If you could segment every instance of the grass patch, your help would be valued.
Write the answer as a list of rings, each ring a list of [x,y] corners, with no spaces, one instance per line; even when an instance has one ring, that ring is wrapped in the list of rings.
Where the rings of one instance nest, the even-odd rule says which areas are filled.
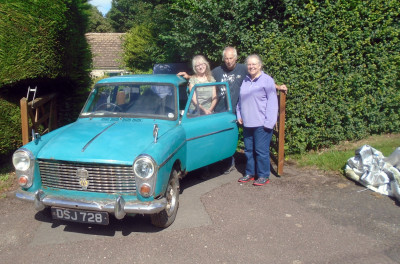
[[[298,165],[302,167],[315,167],[322,170],[331,171],[342,172],[347,160],[355,155],[355,150],[365,145],[369,145],[381,152],[386,157],[390,155],[397,147],[400,147],[400,134],[387,134],[383,135],[374,135],[362,140],[351,142],[344,142],[331,148],[318,151],[313,151],[300,155],[294,155],[289,157],[290,159],[295,160]]]

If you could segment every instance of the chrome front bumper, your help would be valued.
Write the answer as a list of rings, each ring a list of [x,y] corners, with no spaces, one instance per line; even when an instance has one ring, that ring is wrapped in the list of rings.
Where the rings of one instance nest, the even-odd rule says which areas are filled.
[[[167,202],[165,198],[147,202],[134,201],[132,202],[126,202],[122,196],[118,196],[115,200],[93,199],[89,200],[79,199],[74,199],[50,195],[46,195],[42,190],[39,190],[34,193],[27,192],[19,189],[16,194],[17,199],[34,202],[36,210],[40,211],[49,206],[82,210],[107,212],[115,215],[118,220],[124,218],[127,213],[136,214],[152,214],[157,213],[165,209]]]

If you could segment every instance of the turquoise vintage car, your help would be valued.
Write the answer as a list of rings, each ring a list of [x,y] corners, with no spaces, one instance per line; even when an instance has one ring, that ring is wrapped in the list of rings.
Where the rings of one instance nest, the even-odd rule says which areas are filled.
[[[16,196],[21,199],[33,202],[36,209],[42,210],[50,206],[52,218],[71,221],[96,224],[108,224],[110,213],[120,220],[127,214],[150,214],[152,223],[159,227],[166,227],[173,223],[179,206],[179,180],[189,172],[232,156],[236,148],[238,136],[236,121],[229,98],[229,88],[227,83],[214,83],[198,85],[189,93],[187,89],[187,81],[181,77],[171,74],[150,74],[148,75],[130,75],[107,78],[99,81],[91,92],[76,122],[67,125],[42,136],[36,135],[31,142],[17,150],[12,157],[18,180],[21,187]],[[222,94],[221,90],[227,92],[228,96],[208,99],[216,104],[213,112],[209,115],[201,111],[199,94]]]

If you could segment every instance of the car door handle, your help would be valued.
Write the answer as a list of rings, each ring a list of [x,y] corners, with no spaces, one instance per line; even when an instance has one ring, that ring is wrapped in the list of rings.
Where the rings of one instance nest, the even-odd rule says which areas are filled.
[[[231,123],[237,123],[237,122],[236,118],[235,120],[232,120]]]

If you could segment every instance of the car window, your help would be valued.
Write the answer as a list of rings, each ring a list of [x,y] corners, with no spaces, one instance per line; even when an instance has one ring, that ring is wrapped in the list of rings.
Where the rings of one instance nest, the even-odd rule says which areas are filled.
[[[80,116],[101,116],[99,115],[108,116],[141,117],[175,119],[177,118],[176,89],[173,85],[165,84],[107,84],[97,85],[91,94]]]
[[[217,96],[217,104],[214,110],[215,113],[226,112],[230,110],[229,105],[229,100],[226,90],[227,92],[227,88],[226,85],[225,85],[221,84],[223,85],[218,85],[216,86]]]
[[[209,115],[222,112],[225,112],[229,110],[228,98],[225,93],[222,97],[220,91],[226,89],[226,85],[219,85],[205,84],[203,85],[197,85],[193,87],[194,90],[192,99],[191,99],[187,115],[188,118],[192,118],[205,115]]]

